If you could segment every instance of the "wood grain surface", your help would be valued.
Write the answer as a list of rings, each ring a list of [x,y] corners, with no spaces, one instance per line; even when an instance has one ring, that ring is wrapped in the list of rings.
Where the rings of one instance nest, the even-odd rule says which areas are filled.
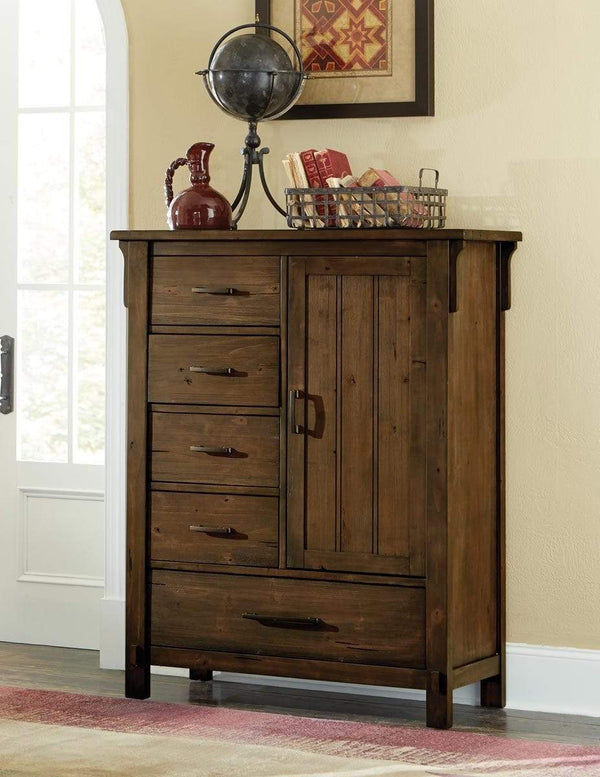
[[[155,570],[153,574],[153,612],[152,641],[155,646],[191,648],[254,654],[421,668],[425,664],[424,591],[417,588],[400,588],[266,578],[245,577],[243,586],[239,586],[239,578],[226,575],[196,574]],[[273,626],[242,618],[244,614],[289,618],[319,618],[323,623],[315,628]]]
[[[276,257],[210,257],[204,256],[176,257],[155,257],[152,263],[153,272],[152,295],[152,324],[239,325],[278,325],[280,320],[280,259]],[[217,293],[226,289],[233,289],[233,294]],[[193,289],[205,289],[195,293]]]
[[[279,337],[262,337],[186,335],[151,335],[149,339],[149,401],[156,403],[180,403],[266,407],[279,407]],[[224,370],[229,370],[231,374],[218,374]]]
[[[152,450],[151,473],[154,481],[264,486],[277,488],[279,481],[279,424],[277,418],[248,416],[152,413]],[[224,449],[230,447],[234,450],[231,455],[225,453],[209,454],[192,451],[192,446],[204,446]]]
[[[169,561],[260,566],[271,567],[278,565],[278,499],[273,497],[244,496],[224,494],[202,494],[167,492],[153,492],[151,496],[151,537],[150,556],[153,561]],[[192,526],[208,529],[203,532],[190,530]],[[218,529],[230,529],[228,534],[219,533]]]
[[[520,233],[472,230],[256,231],[211,233],[118,233],[126,259],[126,300],[129,307],[129,434],[127,625],[127,694],[142,697],[149,695],[150,642],[153,660],[190,668],[194,676],[208,681],[211,670],[220,669],[427,688],[427,725],[445,729],[453,724],[453,689],[481,679],[483,705],[501,707],[505,702],[505,583],[504,312],[510,305],[510,260]]]

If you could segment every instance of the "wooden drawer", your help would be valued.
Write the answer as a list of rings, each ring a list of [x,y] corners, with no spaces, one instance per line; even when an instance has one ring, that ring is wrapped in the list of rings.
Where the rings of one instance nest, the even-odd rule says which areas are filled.
[[[278,566],[278,498],[269,497],[163,492],[153,492],[151,496],[151,559],[158,561],[170,561],[274,567]]]
[[[152,579],[152,644],[157,646],[289,657],[420,668],[425,666],[425,589],[270,578],[174,572],[155,570]],[[319,619],[313,623],[304,619]]]
[[[157,403],[182,403],[263,407],[263,406],[279,407],[279,337],[175,335],[151,335],[149,341],[149,401]]]
[[[152,454],[151,471],[153,481],[250,486],[277,487],[279,482],[279,418],[273,417],[172,413],[159,413],[152,413]],[[213,448],[215,452],[202,452],[191,448]]]
[[[152,324],[254,325],[280,325],[280,257],[199,257],[157,257],[153,259],[152,302]]]

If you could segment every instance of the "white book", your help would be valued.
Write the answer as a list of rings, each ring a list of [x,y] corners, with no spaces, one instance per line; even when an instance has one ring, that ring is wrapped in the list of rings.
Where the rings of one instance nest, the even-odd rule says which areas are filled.
[[[337,205],[338,215],[338,226],[345,228],[349,228],[351,226],[352,222],[349,217],[351,213],[351,195],[347,194],[340,194]],[[340,178],[331,177],[326,180],[327,185],[329,188],[340,189],[344,188]]]

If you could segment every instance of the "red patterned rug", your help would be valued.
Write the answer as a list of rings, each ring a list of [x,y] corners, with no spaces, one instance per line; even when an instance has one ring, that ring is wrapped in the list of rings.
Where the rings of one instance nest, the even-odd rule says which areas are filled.
[[[0,776],[7,777],[33,776],[54,777],[117,775],[124,777],[276,777],[285,775],[322,777],[337,775],[345,777],[410,776],[458,777],[527,775],[531,777],[600,777],[600,747],[572,746],[467,733],[307,718],[208,707],[160,703],[0,687]]]

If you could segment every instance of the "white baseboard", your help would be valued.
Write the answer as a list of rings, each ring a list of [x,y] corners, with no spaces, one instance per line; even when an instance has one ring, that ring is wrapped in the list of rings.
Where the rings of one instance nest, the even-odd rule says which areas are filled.
[[[509,644],[507,648],[507,708],[514,709],[600,717],[600,650],[584,650],[516,644]],[[416,690],[307,680],[221,672],[215,672],[215,679],[226,682],[237,682],[268,685],[278,687],[375,696],[389,698],[425,700],[425,692]],[[453,698],[457,704],[479,705],[479,690],[478,683],[456,690]],[[154,673],[181,676],[188,676],[187,670],[173,668],[153,667]]]
[[[230,682],[242,682],[250,684],[261,684],[279,687],[309,690],[318,690],[326,692],[350,694],[360,696],[373,696],[383,698],[420,700],[425,701],[425,691],[418,690],[333,682],[289,678],[265,677],[254,675],[221,672],[214,675],[221,681]],[[455,703],[474,705],[478,704],[478,685],[472,685],[457,690],[454,695]]]
[[[189,677],[189,669],[186,669],[178,667],[168,667],[156,666],[152,665],[150,673],[165,676]],[[239,682],[246,682],[246,675],[238,675],[230,674],[231,678],[242,677],[245,679],[239,680],[232,679],[226,681]],[[226,680],[225,673],[215,672],[214,676],[220,680]],[[271,679],[275,680],[278,678],[273,678]]]
[[[507,654],[508,706],[513,709],[530,710],[600,717],[600,650],[583,650],[571,648],[558,648],[519,644],[509,644]]]
[[[121,599],[111,599],[105,598],[100,601],[100,668],[123,670],[125,654],[125,601]]]

